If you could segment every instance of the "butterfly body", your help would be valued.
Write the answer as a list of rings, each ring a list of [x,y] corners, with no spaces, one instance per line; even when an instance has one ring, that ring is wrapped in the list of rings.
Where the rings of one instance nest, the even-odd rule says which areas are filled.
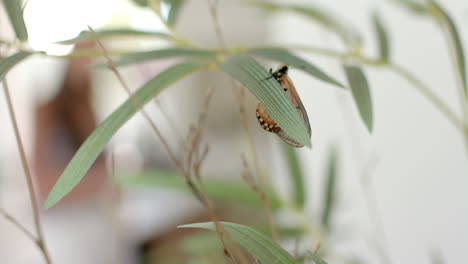
[[[297,109],[305,124],[308,129],[309,135],[311,134],[311,128],[309,122],[308,116],[304,107],[291,80],[290,79],[287,74],[288,70],[288,65],[281,65],[277,70],[273,72],[270,68],[271,78],[275,78],[288,96],[292,103]],[[276,134],[284,141],[290,145],[294,147],[303,147],[303,145],[285,133],[277,124],[272,118],[269,113],[265,110],[263,106],[259,103],[256,110],[256,116],[259,123],[262,128],[268,132],[272,132]]]

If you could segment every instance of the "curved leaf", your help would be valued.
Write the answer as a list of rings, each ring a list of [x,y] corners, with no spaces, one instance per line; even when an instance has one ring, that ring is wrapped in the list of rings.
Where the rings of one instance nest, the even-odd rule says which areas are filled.
[[[96,159],[103,150],[105,146],[112,137],[138,110],[131,99],[129,98],[124,103],[99,125],[80,147],[50,192],[44,204],[45,209],[49,208],[58,202],[76,186],[85,175]],[[207,66],[206,65],[192,62],[185,62],[173,66],[160,73],[140,88],[134,95],[137,100],[143,105],[149,101],[164,89],[184,76],[192,72]]]
[[[0,81],[3,81],[4,78],[8,71],[9,71],[17,64],[29,56],[33,54],[34,53],[29,52],[21,51],[17,53],[1,60],[0,61]]]
[[[384,62],[389,62],[390,52],[389,40],[387,32],[378,14],[374,13],[372,17],[375,32],[377,39],[380,59]]]
[[[248,54],[259,56],[284,63],[301,70],[309,74],[314,77],[326,82],[343,88],[344,86],[338,81],[322,71],[317,67],[309,62],[301,58],[296,56],[288,51],[280,48],[260,48],[247,51]]]
[[[262,201],[258,198],[258,194],[248,186],[239,182],[232,181],[203,178],[203,186],[209,197],[229,202],[241,203],[245,205],[261,208],[263,207]],[[168,188],[190,192],[189,188],[183,178],[175,171],[151,171],[136,175],[119,175],[118,182],[120,185],[129,187],[136,186],[142,186]],[[266,189],[265,193],[269,201],[270,205],[274,210],[280,207],[280,200],[272,189]]]
[[[108,29],[96,30],[94,35],[91,31],[82,31],[77,37],[70,39],[62,41],[56,42],[59,44],[72,44],[87,41],[94,40],[96,37],[100,39],[106,38],[119,37],[124,37],[128,38],[133,37],[143,37],[158,38],[169,39],[173,37],[165,33],[157,32],[144,31],[127,28],[115,28],[113,29]]]
[[[324,197],[324,203],[323,210],[321,215],[322,225],[326,228],[330,228],[330,217],[334,208],[335,204],[336,197],[335,185],[337,173],[337,154],[335,149],[332,149],[328,159],[328,165],[326,173],[326,181]]]
[[[273,79],[269,73],[251,57],[243,55],[238,55],[230,58],[220,65],[221,70],[222,70],[237,80],[248,89],[260,102],[279,126],[290,136],[302,144],[311,147],[310,136],[302,118],[300,116],[297,110],[290,101],[277,81]]]
[[[2,3],[3,1],[4,6],[16,35],[19,40],[23,41],[27,41],[28,39],[28,34],[26,26],[23,18],[22,1],[20,0],[3,0]]]
[[[173,25],[176,23],[180,10],[184,4],[185,2],[185,0],[170,0],[170,8],[167,20],[167,22],[169,25]]]
[[[213,51],[200,49],[190,48],[182,47],[184,48],[171,48],[140,52],[137,52],[124,56],[118,60],[114,61],[116,66],[122,66],[135,63],[146,61],[166,58],[173,57],[182,57],[201,58],[205,58],[210,59],[215,57],[217,53]]]
[[[410,0],[391,0],[393,1],[404,7],[415,14],[422,15],[424,15],[428,13],[428,9],[426,5],[422,3],[426,1]]]
[[[255,257],[262,263],[291,264],[297,264],[294,258],[290,254],[269,238],[253,228],[234,223],[224,222],[219,222],[232,239],[234,241]],[[198,223],[179,226],[181,228],[199,228],[212,230],[216,230],[214,223],[210,222]]]
[[[436,16],[440,16],[442,24],[447,34],[454,54],[453,55],[457,69],[459,75],[464,89],[465,97],[468,97],[468,88],[465,58],[462,42],[460,36],[453,20],[445,10],[434,0],[430,0],[430,6],[435,12]]]
[[[304,179],[299,160],[297,156],[296,149],[286,144],[283,144],[283,149],[285,154],[287,158],[289,170],[293,185],[293,189],[294,201],[295,205],[299,208],[303,208],[305,203],[305,199],[306,193],[304,189]]]
[[[372,132],[373,126],[373,116],[372,103],[370,93],[370,91],[367,80],[363,72],[360,67],[352,65],[344,65],[344,69],[352,92],[353,97],[357,105],[360,115],[370,133]]]
[[[347,44],[351,46],[361,46],[362,38],[359,34],[348,22],[340,20],[335,16],[331,14],[331,12],[327,11],[322,8],[314,7],[310,5],[305,6],[301,5],[291,5],[285,4],[285,5],[261,1],[250,1],[255,5],[270,11],[289,11],[297,13],[315,21],[325,27],[333,31]]]

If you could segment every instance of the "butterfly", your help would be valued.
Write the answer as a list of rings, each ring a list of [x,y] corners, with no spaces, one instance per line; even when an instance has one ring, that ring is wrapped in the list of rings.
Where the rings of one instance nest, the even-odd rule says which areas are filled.
[[[288,65],[281,65],[277,70],[273,72],[271,68],[270,71],[271,77],[266,79],[275,78],[288,96],[292,103],[297,109],[305,124],[308,129],[309,135],[311,135],[311,129],[307,113],[298,95],[293,83],[290,79],[287,74],[289,68]],[[286,134],[277,124],[272,118],[268,112],[266,111],[261,103],[259,103],[256,110],[256,116],[258,120],[261,127],[268,132],[272,132],[276,134],[284,141],[288,144],[294,147],[299,148],[304,145],[297,141],[293,138]]]

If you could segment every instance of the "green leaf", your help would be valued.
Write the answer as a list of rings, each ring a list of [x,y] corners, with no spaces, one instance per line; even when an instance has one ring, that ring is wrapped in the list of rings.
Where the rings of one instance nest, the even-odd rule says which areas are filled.
[[[379,54],[380,58],[383,62],[387,62],[389,61],[390,53],[389,40],[387,32],[378,14],[374,13],[372,17],[375,32],[377,39],[379,50]]]
[[[173,57],[183,57],[212,59],[214,59],[217,53],[213,51],[200,49],[182,47],[184,48],[171,48],[140,52],[137,52],[124,56],[118,60],[114,61],[116,66],[122,66],[136,63],[146,61],[166,58]]]
[[[112,137],[138,110],[138,109],[129,97],[124,103],[99,125],[93,133],[89,136],[76,153],[50,192],[44,204],[45,209],[49,208],[59,201],[75,187],[85,175],[98,156]],[[207,66],[199,63],[189,62],[185,62],[173,66],[160,73],[141,87],[133,96],[143,105],[148,102],[157,95],[165,88],[190,73]]]
[[[453,20],[447,12],[434,0],[429,0],[431,9],[435,11],[436,20],[440,18],[441,22],[446,34],[448,34],[449,44],[451,46],[457,69],[459,75],[465,92],[465,97],[468,97],[468,88],[465,58],[462,42],[460,36]]]
[[[180,10],[184,4],[185,2],[185,0],[171,0],[170,3],[171,3],[169,12],[167,20],[167,22],[169,25],[173,25],[176,23]]]
[[[255,229],[250,227],[228,222],[218,222],[234,241],[255,257],[262,263],[289,264],[297,264],[293,257],[288,252],[281,248],[278,244]],[[215,224],[211,222],[205,223],[198,223],[179,226],[181,228],[199,228],[212,230],[216,230]]]
[[[344,69],[352,92],[353,97],[356,103],[361,117],[369,131],[372,132],[373,126],[373,117],[372,102],[371,98],[370,91],[367,80],[363,72],[360,67],[352,65],[344,65]]]
[[[296,149],[286,144],[283,144],[283,149],[288,161],[288,165],[293,185],[294,204],[299,208],[303,208],[305,203],[304,179],[299,160],[297,156]]]
[[[336,194],[336,189],[335,185],[337,173],[337,154],[335,149],[332,149],[329,155],[326,174],[326,181],[324,197],[324,204],[322,214],[322,225],[329,230],[330,226],[330,218],[333,210],[335,206]]]
[[[286,64],[299,69],[322,81],[341,87],[345,87],[341,83],[336,80],[325,73],[317,67],[309,62],[301,58],[296,56],[288,51],[280,48],[259,48],[257,49],[250,50],[246,52],[252,55],[259,56]]]
[[[310,139],[310,135],[303,120],[300,116],[297,110],[284,92],[283,89],[274,78],[270,78],[271,74],[269,73],[251,57],[243,55],[238,55],[230,58],[220,65],[221,69],[249,89],[252,94],[257,98],[274,120],[285,133],[297,141],[306,146],[311,146]]]
[[[28,39],[28,34],[26,26],[23,18],[22,1],[20,0],[3,0],[3,2],[4,6],[16,35],[19,40],[23,41],[27,41]]]
[[[334,15],[322,8],[314,7],[310,5],[305,6],[301,5],[287,5],[277,4],[268,2],[258,1],[250,1],[255,5],[264,9],[272,11],[290,11],[304,16],[310,19],[335,32],[343,41],[345,43],[351,46],[361,46],[362,38],[356,30],[351,26],[349,22],[340,20]]]
[[[317,256],[313,254],[309,257],[316,263],[314,264],[328,264],[327,262]]]
[[[148,5],[148,0],[132,0],[133,3],[139,6],[143,7],[147,7]]]
[[[415,14],[421,15],[425,15],[428,13],[428,9],[426,5],[421,2],[425,2],[425,1],[405,0],[391,0],[394,2],[398,4]]]
[[[82,31],[77,37],[67,40],[56,42],[59,44],[72,44],[92,40],[94,40],[95,36],[100,39],[106,38],[119,37],[131,38],[134,37],[142,37],[159,38],[168,39],[173,38],[169,35],[164,33],[158,32],[153,32],[136,30],[128,28],[115,28],[113,29],[104,29],[95,31],[95,35],[89,31]]]
[[[0,81],[4,81],[2,80],[4,79],[6,74],[17,64],[29,56],[33,54],[34,53],[29,52],[21,51],[17,53],[6,58],[0,60]]]
[[[248,186],[239,182],[232,181],[211,179],[204,177],[203,180],[203,186],[209,197],[227,202],[241,203],[247,206],[252,206],[262,208],[263,204],[259,198],[257,193]],[[118,183],[124,186],[132,187],[133,186],[138,186],[157,187],[173,189],[189,192],[190,191],[186,183],[182,177],[174,171],[148,171],[138,175],[122,174],[118,176]],[[265,193],[272,209],[277,209],[281,205],[278,197],[272,189],[266,189]]]

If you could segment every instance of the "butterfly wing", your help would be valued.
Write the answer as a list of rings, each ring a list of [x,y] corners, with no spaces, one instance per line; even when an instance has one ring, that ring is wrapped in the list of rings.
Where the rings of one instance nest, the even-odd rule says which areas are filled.
[[[308,130],[309,135],[311,135],[311,128],[308,117],[307,113],[299,96],[298,95],[296,90],[292,82],[289,77],[286,75],[279,80],[280,85],[285,89],[287,89],[286,92],[291,101],[296,108],[303,120]],[[303,147],[303,145],[291,137],[287,134],[279,127],[274,131],[281,139],[290,145],[294,147]]]

